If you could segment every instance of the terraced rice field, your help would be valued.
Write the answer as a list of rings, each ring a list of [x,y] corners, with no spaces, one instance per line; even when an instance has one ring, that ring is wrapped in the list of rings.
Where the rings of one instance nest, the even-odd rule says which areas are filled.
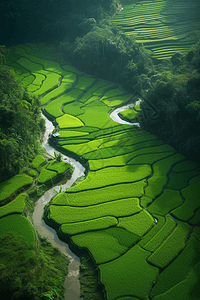
[[[193,42],[188,39],[191,31],[198,30],[200,29],[200,2],[197,0],[174,0],[176,1],[168,0],[142,0],[138,1],[127,2],[130,4],[123,6],[123,10],[121,11],[113,18],[112,23],[122,30],[126,32],[128,35],[133,37],[137,43],[144,44],[145,47],[153,52],[155,58],[162,59],[169,58],[176,52],[180,52],[184,54],[188,52]]]
[[[200,213],[199,191],[200,183],[200,171],[197,165],[188,161],[181,155],[176,153],[174,149],[152,135],[135,126],[120,125],[109,118],[109,113],[116,102],[127,103],[130,97],[114,85],[82,74],[71,67],[66,65],[48,49],[42,45],[27,44],[13,48],[9,58],[10,66],[17,70],[21,80],[32,75],[37,81],[37,85],[29,80],[28,90],[33,90],[35,85],[35,93],[45,97],[41,98],[44,109],[51,119],[55,119],[60,127],[60,134],[57,145],[64,153],[75,155],[89,164],[89,171],[87,176],[82,182],[55,196],[46,210],[45,221],[51,226],[55,226],[63,239],[70,237],[72,243],[81,248],[87,248],[93,258],[95,264],[99,270],[100,280],[105,289],[105,295],[108,300],[150,299],[155,300],[199,299],[199,285]],[[55,172],[55,166],[51,165],[44,170]],[[64,83],[67,87],[64,93],[59,87]],[[38,158],[36,166],[40,165],[43,161]],[[42,73],[44,78],[40,81]],[[159,1],[154,2],[159,5]]]

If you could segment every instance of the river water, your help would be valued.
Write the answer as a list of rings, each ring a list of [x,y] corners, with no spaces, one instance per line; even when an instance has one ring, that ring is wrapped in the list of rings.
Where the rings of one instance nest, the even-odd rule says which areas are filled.
[[[80,259],[70,250],[68,245],[59,239],[55,230],[47,225],[42,218],[44,210],[45,205],[50,201],[52,197],[56,195],[55,190],[59,192],[61,185],[58,184],[47,191],[39,198],[35,204],[33,213],[32,218],[34,225],[38,231],[42,236],[46,237],[48,241],[56,247],[63,253],[66,255],[69,260],[68,273],[65,279],[65,300],[76,300],[80,299],[80,290],[79,273]],[[74,183],[76,179],[84,175],[85,168],[81,164],[75,160],[64,155],[62,157],[63,161],[70,163],[74,167],[74,171],[70,180],[63,184],[62,185],[62,191],[64,191],[70,187]],[[47,151],[51,156],[54,156],[54,152],[58,152],[48,144],[48,138],[49,134],[53,131],[54,127],[51,121],[49,121],[44,115],[43,117],[45,120],[46,130],[42,141],[42,145]],[[118,113],[127,108],[128,108],[133,106],[137,104],[129,104],[114,110],[110,115],[111,118],[118,123],[123,124],[135,125],[139,126],[139,123],[130,123],[123,120],[118,116]]]
[[[45,205],[50,201],[52,197],[56,195],[55,190],[59,192],[60,188],[60,185],[56,185],[44,193],[37,201],[34,207],[34,211],[32,217],[34,225],[40,234],[45,237],[56,247],[63,253],[66,255],[69,260],[68,273],[65,279],[65,300],[76,300],[80,299],[80,290],[79,273],[80,259],[70,250],[68,245],[59,239],[55,230],[47,225],[42,218],[44,210]],[[73,159],[63,155],[62,157],[64,161],[68,162],[74,167],[74,171],[70,180],[69,180],[64,184],[62,186],[62,190],[64,191],[72,185],[76,179],[84,174],[85,168],[78,162]],[[48,144],[48,138],[49,134],[53,131],[54,127],[52,123],[47,118],[43,116],[45,120],[46,130],[43,138],[42,145],[48,152],[50,155],[54,156],[55,149]]]

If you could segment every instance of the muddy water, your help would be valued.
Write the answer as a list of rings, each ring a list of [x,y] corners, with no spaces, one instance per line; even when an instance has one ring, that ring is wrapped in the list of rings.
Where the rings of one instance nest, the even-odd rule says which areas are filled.
[[[65,300],[76,300],[80,299],[80,284],[78,279],[79,275],[79,271],[80,261],[79,257],[74,254],[69,248],[67,244],[61,241],[58,237],[55,230],[47,225],[42,218],[44,210],[44,206],[50,201],[52,197],[56,195],[55,190],[59,192],[60,188],[60,184],[52,188],[46,192],[43,196],[38,199],[35,205],[33,214],[32,216],[33,222],[36,228],[41,235],[47,238],[49,242],[50,242],[69,258],[68,274],[65,279]],[[62,185],[62,190],[64,191],[72,185],[77,178],[83,175],[85,168],[78,162],[73,159],[63,155],[63,161],[69,162],[74,168],[74,171],[71,179]],[[48,143],[48,136],[54,128],[53,124],[46,118],[44,117],[46,124],[46,129],[45,133],[43,137],[42,146],[47,150],[50,155],[54,156],[55,149],[51,147]]]

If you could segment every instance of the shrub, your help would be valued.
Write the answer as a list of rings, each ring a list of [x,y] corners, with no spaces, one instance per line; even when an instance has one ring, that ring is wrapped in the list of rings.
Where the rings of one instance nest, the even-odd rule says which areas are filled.
[[[36,170],[30,170],[29,172],[29,176],[30,175],[33,177],[35,177],[37,174]]]

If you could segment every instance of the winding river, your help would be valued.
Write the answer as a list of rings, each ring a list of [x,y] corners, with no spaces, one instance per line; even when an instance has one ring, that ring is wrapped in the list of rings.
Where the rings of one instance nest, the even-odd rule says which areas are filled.
[[[56,195],[55,189],[58,193],[61,185],[56,185],[44,193],[37,201],[34,207],[34,211],[32,217],[34,225],[40,234],[43,236],[63,253],[66,255],[69,260],[68,273],[65,279],[65,300],[76,300],[80,299],[80,290],[79,273],[80,259],[70,250],[68,245],[59,239],[55,230],[47,225],[42,218],[44,210],[45,205],[50,201],[52,197]],[[85,168],[81,164],[75,160],[67,156],[63,155],[62,157],[63,161],[70,163],[74,167],[74,171],[70,180],[63,184],[62,185],[62,190],[64,191],[70,187],[76,180],[78,178],[84,175]],[[43,117],[45,120],[46,130],[42,141],[42,145],[47,151],[51,156],[54,156],[54,151],[57,152],[55,149],[48,144],[48,138],[49,134],[53,131],[54,127],[51,121],[49,121],[44,115]],[[116,109],[109,115],[113,120],[121,124],[138,125],[139,127],[139,123],[130,123],[123,120],[118,116],[118,113],[127,108],[136,105],[134,104],[130,104]]]

